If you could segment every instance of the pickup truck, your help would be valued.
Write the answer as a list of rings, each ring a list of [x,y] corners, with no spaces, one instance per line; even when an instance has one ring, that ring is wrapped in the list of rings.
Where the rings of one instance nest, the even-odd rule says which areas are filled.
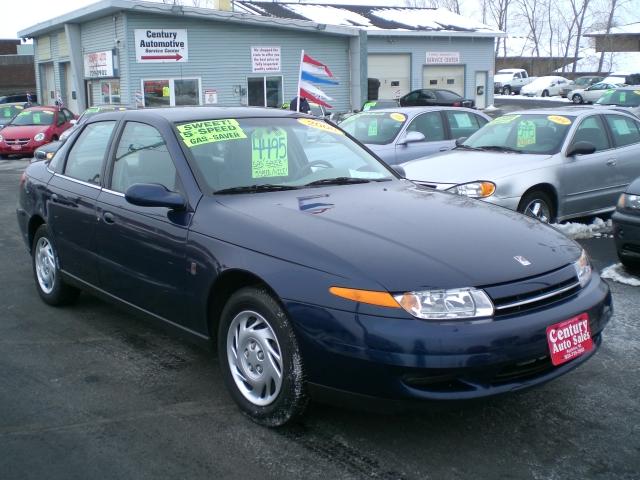
[[[523,86],[529,83],[537,77],[529,77],[527,71],[523,69],[501,69],[494,75],[494,93],[498,94],[509,95],[512,93],[518,94]]]

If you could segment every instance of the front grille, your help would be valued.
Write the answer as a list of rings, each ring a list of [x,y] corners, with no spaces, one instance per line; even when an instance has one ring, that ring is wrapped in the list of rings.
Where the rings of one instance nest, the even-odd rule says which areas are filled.
[[[5,143],[10,146],[14,145],[18,145],[22,146],[27,144],[28,143],[30,139],[28,138],[23,138],[21,139],[5,139]]]

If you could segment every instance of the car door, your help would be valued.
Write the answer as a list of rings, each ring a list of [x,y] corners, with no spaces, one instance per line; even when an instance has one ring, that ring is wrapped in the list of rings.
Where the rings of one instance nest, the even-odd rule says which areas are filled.
[[[409,122],[403,133],[399,135],[398,139],[395,146],[396,158],[396,163],[403,163],[410,160],[431,155],[440,151],[444,151],[449,150],[454,142],[448,139],[446,133],[442,117],[439,111],[433,111],[418,115]],[[425,136],[425,140],[419,142],[403,143],[406,134],[413,131],[421,133]]]
[[[455,140],[464,137],[469,137],[488,122],[484,117],[462,110],[455,110],[445,110],[443,111],[448,129],[448,133],[447,138],[452,140],[450,147],[451,149],[455,144]]]
[[[578,142],[584,141],[592,144],[597,148],[593,154],[569,156],[565,158],[561,172],[561,181],[565,199],[564,203],[563,214],[571,214],[586,213],[605,208],[615,205],[617,186],[615,163],[616,152],[613,147],[601,116],[597,115],[590,115],[580,121],[565,151],[565,155]]]
[[[617,188],[615,194],[617,200],[617,195],[624,192],[626,188],[635,178],[640,177],[640,121],[631,118],[623,115],[611,114],[605,114],[604,116],[612,137],[615,148],[615,155],[613,159],[616,163],[615,167]]]
[[[583,99],[585,102],[592,103],[599,99],[603,93],[609,86],[606,84],[595,84],[585,89],[583,93]]]
[[[182,186],[164,137],[154,126],[139,122],[127,121],[124,125],[118,142],[111,154],[107,187],[101,193],[98,200],[97,251],[99,259],[98,267],[101,286],[104,290],[120,299],[168,319],[180,323],[190,316],[185,314],[189,304],[184,286],[188,283],[185,246],[191,214],[187,212],[176,212],[163,207],[142,207],[131,204],[125,198],[126,188],[137,183],[156,183],[165,186],[168,190],[182,192]]]
[[[100,193],[103,167],[110,140],[116,125],[116,121],[105,121],[88,124],[68,151],[65,161],[60,163],[60,170],[55,173],[47,187],[47,206],[49,226],[56,241],[62,270],[92,284],[97,284],[97,260],[95,254],[95,236],[97,223],[96,210],[97,199]]]

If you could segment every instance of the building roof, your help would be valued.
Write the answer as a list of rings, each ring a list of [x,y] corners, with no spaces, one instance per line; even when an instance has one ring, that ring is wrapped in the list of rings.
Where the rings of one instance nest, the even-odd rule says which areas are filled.
[[[251,1],[235,0],[234,5],[235,11],[249,13],[258,16],[312,21],[320,24],[356,27],[367,31],[368,36],[444,36],[503,37],[504,33],[474,20],[461,16],[443,8],[386,7],[361,5],[344,5],[312,3],[280,3],[261,1]]]
[[[35,25],[18,32],[18,36],[22,38],[33,38],[62,28],[65,23],[78,24],[121,12],[130,12],[177,17],[194,18],[206,21],[220,21],[274,28],[321,32],[337,35],[352,36],[359,36],[359,30],[350,25],[336,25],[314,22],[307,19],[297,18],[278,18],[270,16],[261,16],[239,10],[233,12],[218,10],[135,0],[103,0]]]
[[[640,35],[640,22],[637,22],[621,26],[612,27],[608,33],[605,30],[588,33],[585,33],[585,36],[592,37],[614,35]]]

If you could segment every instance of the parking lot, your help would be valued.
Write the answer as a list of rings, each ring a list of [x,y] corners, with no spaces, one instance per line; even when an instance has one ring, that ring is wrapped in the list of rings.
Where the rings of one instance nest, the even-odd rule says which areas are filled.
[[[172,478],[328,478],[439,479],[443,478],[626,479],[638,478],[640,467],[640,341],[638,288],[611,282],[616,315],[605,331],[603,346],[596,356],[577,370],[538,389],[470,404],[452,405],[437,411],[425,409],[391,415],[314,404],[300,424],[275,431],[257,426],[242,416],[224,389],[218,364],[211,353],[165,333],[158,327],[85,294],[74,307],[57,309],[40,302],[33,283],[30,260],[15,222],[16,193],[20,174],[28,160],[0,161],[0,211],[2,256],[0,262],[0,385],[0,475],[1,479]],[[616,263],[613,239],[602,238],[583,241],[598,269]]]

